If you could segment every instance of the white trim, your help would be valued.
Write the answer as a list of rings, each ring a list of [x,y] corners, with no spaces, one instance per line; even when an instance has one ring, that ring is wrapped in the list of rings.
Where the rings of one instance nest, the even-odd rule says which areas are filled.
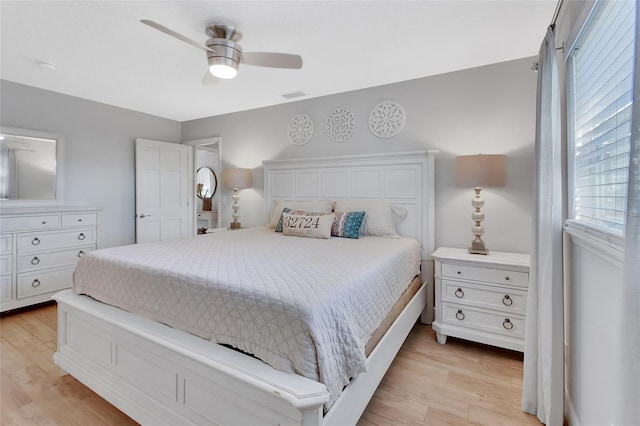
[[[597,4],[601,0],[583,0],[583,5],[575,20],[568,36],[566,40],[563,54],[565,62],[569,58],[576,46],[584,30],[586,25],[592,18]]]
[[[571,238],[572,242],[588,250],[597,256],[609,262],[618,267],[622,268],[624,263],[624,240],[623,238],[598,229],[592,226],[586,225],[574,220],[567,220],[564,230]]]
[[[566,417],[565,417],[568,426],[581,426],[575,409],[570,398],[569,394],[568,389],[565,388],[565,411]]]

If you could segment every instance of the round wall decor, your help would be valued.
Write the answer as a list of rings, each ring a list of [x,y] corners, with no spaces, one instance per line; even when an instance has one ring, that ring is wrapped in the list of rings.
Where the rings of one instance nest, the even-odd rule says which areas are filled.
[[[288,137],[291,143],[295,145],[303,145],[307,143],[311,138],[314,130],[313,123],[309,116],[305,114],[298,114],[291,119],[288,126]]]
[[[351,137],[355,130],[356,124],[355,116],[346,108],[338,108],[329,115],[326,122],[325,127],[327,135],[330,139],[336,142],[343,142]]]
[[[383,101],[373,108],[369,116],[369,127],[371,132],[376,136],[382,138],[389,138],[395,135],[401,131],[405,122],[405,112],[401,105],[392,101]]]

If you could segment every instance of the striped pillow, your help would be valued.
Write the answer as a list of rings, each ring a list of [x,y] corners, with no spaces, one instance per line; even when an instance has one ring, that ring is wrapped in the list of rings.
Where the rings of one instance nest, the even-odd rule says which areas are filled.
[[[336,218],[334,221],[331,231],[331,235],[334,236],[355,239],[359,239],[359,232],[365,213],[363,210],[358,212],[334,212]]]

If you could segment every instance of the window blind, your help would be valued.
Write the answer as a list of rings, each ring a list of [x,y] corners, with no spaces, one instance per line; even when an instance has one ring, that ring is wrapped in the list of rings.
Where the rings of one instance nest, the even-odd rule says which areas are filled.
[[[574,219],[606,228],[616,234],[622,235],[625,226],[631,125],[631,114],[633,99],[633,83],[635,40],[635,1],[599,1],[592,17],[588,22],[572,54],[573,66],[573,106],[574,154],[573,176],[574,200]]]

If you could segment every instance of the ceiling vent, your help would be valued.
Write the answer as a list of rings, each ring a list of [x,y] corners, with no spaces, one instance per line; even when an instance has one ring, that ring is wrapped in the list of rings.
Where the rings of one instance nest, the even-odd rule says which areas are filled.
[[[305,93],[301,91],[297,91],[295,92],[294,92],[283,94],[281,96],[286,99],[290,99],[299,97],[306,96],[306,93]]]

